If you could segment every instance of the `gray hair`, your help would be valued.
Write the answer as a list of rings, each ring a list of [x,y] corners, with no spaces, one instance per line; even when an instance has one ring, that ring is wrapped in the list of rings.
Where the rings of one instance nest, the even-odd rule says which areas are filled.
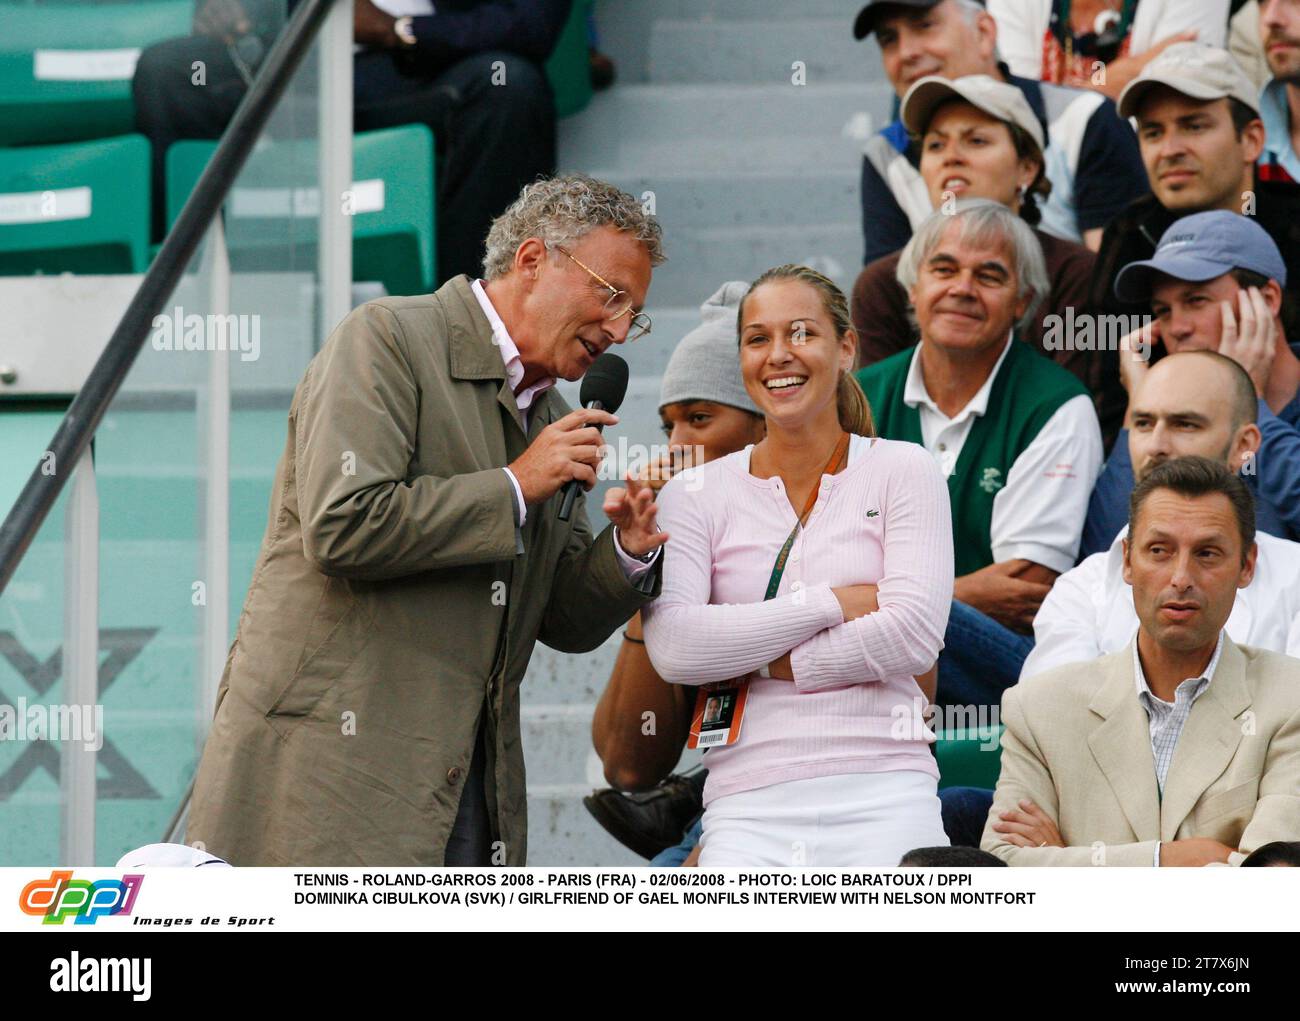
[[[954,4],[969,25],[973,27],[977,26],[981,14],[989,14],[985,3],[980,0],[953,0]],[[995,42],[993,57],[994,61],[998,63],[1002,62],[999,50]]]
[[[583,174],[570,174],[537,180],[525,186],[516,200],[492,222],[486,240],[486,251],[483,263],[484,275],[487,280],[499,279],[510,271],[517,248],[529,237],[539,238],[549,246],[572,245],[592,229],[607,225],[628,233],[646,246],[653,267],[665,261],[660,225],[637,199],[612,185]]]
[[[962,199],[955,204],[954,211],[936,210],[919,226],[901,254],[896,273],[897,281],[908,291],[916,285],[921,265],[931,257],[950,224],[959,224],[957,243],[982,246],[1004,245],[1010,250],[1018,285],[1017,298],[1029,298],[1025,313],[1015,325],[1018,331],[1025,331],[1033,321],[1034,314],[1049,294],[1050,286],[1041,245],[1033,230],[1022,218],[1000,203],[985,199]]]

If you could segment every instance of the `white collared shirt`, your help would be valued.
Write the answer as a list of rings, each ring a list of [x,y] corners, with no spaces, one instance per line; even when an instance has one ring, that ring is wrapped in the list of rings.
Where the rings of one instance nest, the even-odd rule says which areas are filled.
[[[1005,485],[994,498],[990,529],[990,544],[995,563],[1023,558],[1062,573],[1074,566],[1091,491],[1104,461],[1099,424],[1091,398],[1081,394],[1064,402],[1019,455],[1008,472]],[[926,389],[920,360],[922,343],[917,345],[910,363],[903,394],[904,403],[918,409],[923,444],[932,455],[946,478],[951,475],[977,417],[986,414],[993,384],[1015,338],[1009,334],[1003,350],[985,381],[968,403],[951,418],[941,411]]]
[[[471,288],[493,331],[493,342],[501,352],[506,371],[507,383],[514,394],[526,431],[528,426],[528,412],[538,395],[555,384],[554,377],[545,377],[521,392],[515,392],[525,373],[521,356],[503,321],[488,298],[482,280],[475,279],[471,284]],[[615,525],[614,542],[616,551],[628,577],[633,578],[647,570],[658,558],[661,547],[657,548],[649,561],[643,561],[626,553],[619,542],[618,530]],[[519,515],[518,525],[522,527],[526,519],[527,509],[519,482],[509,467],[502,467],[514,487]]]
[[[526,373],[517,347],[496,310],[488,298],[482,280],[474,280],[470,286],[492,328],[494,343],[501,352],[507,375],[507,382],[515,396],[526,432],[528,427],[528,412],[537,396],[555,384],[556,380],[552,377],[545,377],[521,392],[515,392]]]
[[[1129,534],[1125,525],[1108,550],[1094,554],[1056,580],[1033,620],[1035,644],[1024,662],[1020,682],[1060,665],[1088,661],[1123,649],[1136,633],[1138,622],[1131,587],[1123,579],[1123,541]],[[1300,544],[1257,531],[1258,550],[1254,575],[1248,587],[1239,589],[1224,630],[1234,642],[1300,657]]]

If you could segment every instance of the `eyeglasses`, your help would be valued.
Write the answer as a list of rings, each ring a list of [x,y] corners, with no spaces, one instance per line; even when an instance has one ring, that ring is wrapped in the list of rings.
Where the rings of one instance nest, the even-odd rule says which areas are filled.
[[[633,313],[633,305],[626,292],[615,287],[584,264],[561,246],[548,243],[547,248],[555,248],[584,270],[600,284],[611,292],[603,307],[606,319],[613,321],[631,313],[631,323],[626,338],[630,343],[650,333],[652,328],[652,319],[643,312]]]

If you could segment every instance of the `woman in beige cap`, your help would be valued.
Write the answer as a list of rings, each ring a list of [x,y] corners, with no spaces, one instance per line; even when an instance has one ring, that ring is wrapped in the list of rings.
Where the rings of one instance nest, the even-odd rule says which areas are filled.
[[[1045,174],[1043,128],[1020,89],[982,74],[949,80],[934,75],[918,80],[905,95],[901,109],[902,122],[921,142],[920,171],[935,210],[949,209],[961,198],[984,198],[1006,206],[1035,228],[1039,221],[1038,201],[1051,191]],[[1030,327],[1017,336],[1077,376],[1095,397],[1119,386],[1114,373],[1104,374],[1105,361],[1092,351],[1058,350],[1051,325],[1072,307],[1076,318],[1089,311],[1086,298],[1096,256],[1085,247],[1036,229],[1052,288]],[[873,364],[914,344],[917,340],[906,294],[895,278],[901,250],[871,263],[860,272],[852,292],[852,319],[859,336],[861,365]],[[1123,411],[1122,393],[1111,394],[1108,405]],[[1106,418],[1098,399],[1098,412],[1105,432]]]

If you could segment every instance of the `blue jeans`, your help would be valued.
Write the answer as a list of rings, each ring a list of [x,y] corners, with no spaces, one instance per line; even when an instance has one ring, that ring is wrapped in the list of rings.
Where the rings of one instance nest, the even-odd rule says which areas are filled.
[[[677,845],[666,849],[650,861],[650,867],[680,867],[699,842],[702,834],[702,813],[684,833],[684,839]]]
[[[952,845],[979,848],[982,835],[993,800],[994,791],[973,787],[949,787],[939,791],[943,827]]]
[[[1025,659],[1034,646],[1034,639],[1012,631],[985,614],[958,600],[953,600],[944,639],[945,646],[938,659],[937,703],[942,706],[1000,705],[1002,691],[1017,682]]]

